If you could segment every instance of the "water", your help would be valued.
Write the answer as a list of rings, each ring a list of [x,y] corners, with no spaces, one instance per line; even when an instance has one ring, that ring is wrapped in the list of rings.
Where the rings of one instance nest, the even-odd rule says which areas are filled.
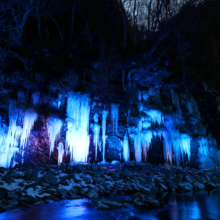
[[[0,220],[63,220],[70,220],[74,219],[85,220],[146,220],[197,220],[201,219],[204,220],[220,220],[220,191],[214,190],[216,191],[192,193],[173,194],[169,195],[164,193],[163,198],[169,203],[160,209],[149,210],[144,208],[135,208],[132,204],[128,204],[128,208],[115,209],[106,211],[98,210],[92,202],[87,199],[69,200],[65,200],[35,207],[32,208],[25,211],[17,209],[18,210],[10,210],[0,214]]]

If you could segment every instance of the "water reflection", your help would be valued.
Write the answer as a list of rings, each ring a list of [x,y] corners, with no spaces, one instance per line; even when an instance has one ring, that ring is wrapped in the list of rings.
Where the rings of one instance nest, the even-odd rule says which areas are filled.
[[[18,210],[10,210],[6,212],[0,214],[0,220],[68,220],[78,219],[83,220],[144,220],[148,219],[153,220],[192,220],[205,219],[220,220],[220,191],[211,191],[209,192],[205,192],[191,193],[164,195],[164,199],[168,201],[168,205],[167,205],[160,209],[151,210],[141,209],[134,208],[132,204],[128,204],[128,208],[117,209],[113,210],[101,211],[96,209],[93,202],[91,202],[86,199],[80,199],[71,201],[65,200],[32,208],[26,211]]]

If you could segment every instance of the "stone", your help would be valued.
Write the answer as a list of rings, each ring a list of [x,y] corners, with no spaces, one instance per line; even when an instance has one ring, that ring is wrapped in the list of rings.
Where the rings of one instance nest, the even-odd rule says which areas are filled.
[[[9,205],[14,206],[18,205],[20,203],[16,200],[9,200],[7,201]]]
[[[5,198],[7,194],[8,190],[4,188],[0,188],[0,199]]]
[[[146,201],[151,207],[155,208],[159,208],[161,206],[159,202],[155,199],[151,197],[148,197],[147,196]]]
[[[183,183],[179,183],[178,185],[180,189],[187,191],[192,191],[193,189],[193,187],[191,183],[187,182],[181,182]]]
[[[58,179],[53,175],[49,172],[48,173],[44,175],[41,179],[41,182],[45,182],[49,184],[51,186],[57,186],[58,184]]]
[[[44,201],[38,201],[33,204],[35,206],[36,206],[44,204]]]
[[[7,197],[7,199],[11,200],[15,200],[19,199],[19,197],[16,193],[12,192],[8,192]]]
[[[94,190],[91,190],[87,195],[88,198],[91,199],[97,199],[99,196],[98,192]]]
[[[104,204],[100,201],[96,202],[96,207],[101,210],[106,210],[111,208],[109,206]]]
[[[201,183],[197,182],[194,182],[193,185],[194,189],[197,190],[204,190],[205,189],[205,185]]]
[[[101,200],[102,203],[110,207],[116,208],[120,208],[123,207],[123,204],[119,202],[108,200]]]

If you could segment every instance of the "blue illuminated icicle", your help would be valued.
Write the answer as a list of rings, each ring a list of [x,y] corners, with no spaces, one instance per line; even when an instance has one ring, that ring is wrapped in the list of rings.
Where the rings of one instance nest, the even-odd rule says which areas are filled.
[[[100,125],[98,123],[98,117],[99,117],[97,113],[94,115],[94,122],[95,122],[93,126],[94,130],[94,140],[93,140],[95,144],[95,162],[97,158],[97,148],[99,141],[100,129]]]
[[[58,149],[58,165],[60,165],[62,163],[65,150],[64,152],[64,146],[62,142],[59,142],[57,149]]]
[[[118,126],[119,110],[119,104],[116,104],[112,103],[111,106],[111,114],[113,125],[113,134],[114,132],[117,136]]]
[[[102,134],[103,148],[103,162],[105,162],[105,151],[106,137],[106,120],[108,113],[108,111],[104,110],[103,109],[102,116]]]
[[[57,138],[60,132],[63,125],[63,121],[61,119],[54,117],[50,117],[48,120],[47,125],[47,129],[50,140],[50,156],[51,154],[54,150],[54,145]]]
[[[128,162],[130,159],[130,155],[129,142],[127,132],[124,137],[123,146],[123,157],[125,162]]]
[[[21,127],[16,125],[18,119],[19,111],[12,103],[9,106],[9,125],[8,132],[6,135],[5,129],[1,127],[0,130],[0,166],[7,168],[9,168],[13,159],[15,155],[15,153],[19,151],[18,146],[18,142],[21,132]]]
[[[66,140],[67,146],[69,149],[71,163],[72,161],[79,162],[87,162],[87,158],[89,153],[89,143],[90,145],[89,128],[90,102],[90,98],[86,95],[81,95],[80,93],[76,93],[70,92],[68,96],[67,105],[67,125]]]

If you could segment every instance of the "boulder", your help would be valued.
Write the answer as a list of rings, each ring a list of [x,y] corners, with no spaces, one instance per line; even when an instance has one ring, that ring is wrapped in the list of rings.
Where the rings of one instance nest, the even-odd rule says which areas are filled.
[[[48,173],[44,175],[41,179],[41,182],[45,182],[49,184],[51,186],[57,186],[58,184],[58,179],[53,175],[49,172]]]

